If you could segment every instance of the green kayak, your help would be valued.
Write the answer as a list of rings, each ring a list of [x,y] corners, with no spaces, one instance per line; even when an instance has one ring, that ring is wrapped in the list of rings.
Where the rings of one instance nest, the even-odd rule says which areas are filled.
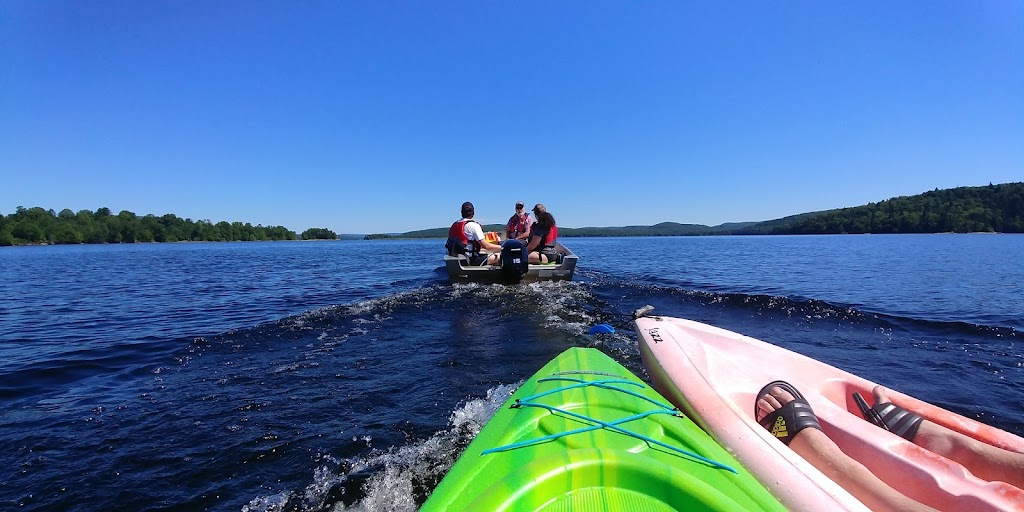
[[[546,365],[517,390],[474,439],[427,500],[420,511],[448,510],[491,511],[503,510],[562,511],[784,510],[781,504],[708,435],[636,376],[597,349],[570,348]]]

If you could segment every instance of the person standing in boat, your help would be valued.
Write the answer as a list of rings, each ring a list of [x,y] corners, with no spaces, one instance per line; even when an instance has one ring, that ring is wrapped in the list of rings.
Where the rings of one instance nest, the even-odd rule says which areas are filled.
[[[556,261],[557,257],[555,246],[557,235],[557,228],[554,217],[548,212],[543,204],[537,203],[533,209],[536,220],[530,229],[529,242],[527,248],[529,252],[529,263],[546,263]]]
[[[499,262],[501,246],[486,240],[484,233],[480,224],[473,219],[475,215],[475,209],[473,204],[467,201],[462,204],[461,211],[461,219],[453,223],[450,228],[446,248],[450,256],[463,255],[468,259],[471,265],[480,265],[484,263],[495,265]],[[486,251],[491,254],[484,254],[480,251]]]
[[[511,240],[515,239],[523,241],[527,241],[529,236],[529,232],[532,222],[529,213],[524,211],[524,203],[520,201],[515,204],[515,212],[506,225],[506,240]]]

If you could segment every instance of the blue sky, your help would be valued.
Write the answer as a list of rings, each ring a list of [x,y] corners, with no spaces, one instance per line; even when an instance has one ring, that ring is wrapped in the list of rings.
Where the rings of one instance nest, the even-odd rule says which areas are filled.
[[[545,203],[563,227],[645,225],[666,221],[705,224],[765,220],[803,212],[851,206],[929,190],[1024,180],[1024,1],[893,2],[419,2],[0,1],[0,214],[27,207],[118,210],[291,227],[295,231],[321,226],[345,233],[397,232],[447,225],[457,218],[461,202],[473,201],[482,222],[505,222],[517,200]]]

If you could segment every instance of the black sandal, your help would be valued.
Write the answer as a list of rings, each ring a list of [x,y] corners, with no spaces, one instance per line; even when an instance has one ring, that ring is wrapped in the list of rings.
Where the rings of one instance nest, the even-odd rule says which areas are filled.
[[[778,387],[790,393],[795,398],[776,410],[770,413],[760,420],[759,424],[788,446],[797,433],[807,428],[814,428],[821,430],[820,425],[811,407],[803,395],[790,384],[784,381],[778,380],[765,385],[756,396],[755,405],[755,419],[758,413],[756,401],[767,395],[772,388]]]
[[[880,427],[906,439],[912,441],[923,421],[922,417],[890,402],[884,403],[877,403],[869,409],[866,402],[859,392],[853,392],[853,397],[866,420]]]

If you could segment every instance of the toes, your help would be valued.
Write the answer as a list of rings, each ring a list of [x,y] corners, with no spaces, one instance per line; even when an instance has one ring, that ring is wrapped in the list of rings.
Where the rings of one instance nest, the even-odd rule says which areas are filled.
[[[772,389],[769,393],[762,396],[758,399],[756,404],[757,406],[758,414],[756,419],[759,421],[769,414],[781,408],[783,404],[774,396],[772,396]]]
[[[763,399],[759,399],[756,403],[757,412],[755,420],[760,421],[772,411],[768,403]]]
[[[777,386],[772,388],[769,392],[780,404],[780,406],[791,401],[795,399],[795,398],[792,394],[780,387]]]
[[[796,399],[794,395],[779,386],[772,386],[762,395],[757,398],[755,415],[757,420],[759,421],[768,415],[780,409],[786,404]]]
[[[775,399],[769,396],[767,396],[757,401],[758,414],[756,419],[759,421],[768,415],[777,410],[781,407]]]

